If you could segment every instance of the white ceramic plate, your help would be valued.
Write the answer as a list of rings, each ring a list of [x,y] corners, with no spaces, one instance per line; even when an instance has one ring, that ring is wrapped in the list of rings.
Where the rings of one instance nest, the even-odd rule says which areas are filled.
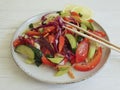
[[[13,38],[11,45],[12,53],[14,60],[19,67],[27,74],[32,77],[40,81],[51,83],[71,83],[81,81],[86,79],[90,77],[96,73],[105,63],[106,62],[108,57],[110,53],[110,49],[109,49],[105,47],[103,47],[103,53],[102,58],[100,62],[97,66],[97,67],[90,71],[84,72],[80,72],[73,69],[73,71],[75,75],[76,78],[75,79],[71,79],[67,74],[64,75],[59,77],[55,77],[54,75],[55,71],[50,67],[43,65],[42,65],[39,67],[38,67],[35,65],[27,64],[24,62],[24,58],[20,56],[20,55],[15,52],[14,53],[14,48],[12,44],[15,39],[23,32],[27,29],[29,24],[37,21],[40,20],[41,16],[42,16],[47,13],[42,13],[40,14],[35,16],[29,19],[20,26],[16,32]],[[95,28],[101,30],[105,32],[101,26],[95,22],[93,23],[95,27]],[[105,39],[109,40],[107,35],[105,38]]]

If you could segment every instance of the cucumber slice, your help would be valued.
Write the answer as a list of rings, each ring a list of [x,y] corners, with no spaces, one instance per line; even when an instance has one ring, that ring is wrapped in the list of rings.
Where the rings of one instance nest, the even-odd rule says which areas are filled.
[[[91,42],[90,45],[88,55],[88,59],[91,60],[93,58],[97,47],[95,42]]]
[[[42,53],[39,49],[35,48],[37,47],[29,46],[33,51],[35,55],[34,60],[35,60],[35,64],[38,66],[40,66],[42,63],[41,56],[42,58]]]
[[[87,30],[87,26],[85,24],[81,23],[81,27],[86,30]]]
[[[35,60],[33,59],[29,59],[25,60],[25,63],[30,64],[36,63],[35,62]]]
[[[64,36],[66,36],[70,44],[73,51],[75,50],[77,46],[77,42],[75,38],[72,34],[67,34]]]
[[[67,73],[68,73],[69,69],[68,67],[67,69],[58,71],[55,75],[56,76],[61,76]]]
[[[52,62],[58,64],[65,58],[62,57],[57,57],[53,58],[47,58]]]
[[[19,45],[19,46],[15,48],[15,51],[29,58],[30,59],[34,59],[35,58],[34,51],[29,47],[25,45]]]
[[[93,26],[92,25],[89,21],[85,20],[82,20],[81,23],[82,24],[86,25],[87,27],[88,28],[92,30],[94,30]]]

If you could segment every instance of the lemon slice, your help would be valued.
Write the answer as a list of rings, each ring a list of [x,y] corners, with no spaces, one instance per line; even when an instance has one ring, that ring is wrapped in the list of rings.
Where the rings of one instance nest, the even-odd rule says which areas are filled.
[[[77,6],[75,7],[70,11],[80,13],[82,15],[81,19],[88,20],[92,17],[92,12],[89,8],[81,6]]]
[[[68,12],[72,10],[74,8],[78,6],[76,5],[69,4],[68,6],[67,4],[63,10],[63,12]]]

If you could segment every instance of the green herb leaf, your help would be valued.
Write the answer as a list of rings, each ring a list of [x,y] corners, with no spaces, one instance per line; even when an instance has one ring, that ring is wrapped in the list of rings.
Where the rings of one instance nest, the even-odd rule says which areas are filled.
[[[29,26],[30,29],[34,28],[32,22]]]

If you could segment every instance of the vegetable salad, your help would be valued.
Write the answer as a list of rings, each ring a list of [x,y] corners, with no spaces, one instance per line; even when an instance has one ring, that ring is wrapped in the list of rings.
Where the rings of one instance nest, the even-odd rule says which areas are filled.
[[[92,19],[91,18],[91,14],[92,14],[90,9],[80,6],[68,5],[68,6],[63,9],[65,10],[54,12],[48,13],[41,17],[41,18],[38,22],[34,23],[31,23],[28,27],[28,29],[16,38],[13,43],[14,49],[16,53],[22,54],[22,56],[25,56],[26,60],[24,61],[28,64],[34,64],[39,67],[42,64],[47,65],[56,70],[55,76],[60,76],[65,74],[68,73],[68,74],[71,78],[75,78],[74,73],[73,73],[71,68],[73,68],[78,71],[88,71],[93,69],[97,66],[100,61],[102,54],[102,50],[101,46],[97,43],[86,38],[76,34],[62,27],[65,26],[71,28],[75,30],[79,30],[74,27],[64,23],[62,20],[63,19],[68,22],[76,25],[92,33],[104,38],[106,36],[105,33],[99,30],[95,30],[93,24],[91,24],[95,21]],[[81,31],[80,31],[78,32],[85,33]]]

